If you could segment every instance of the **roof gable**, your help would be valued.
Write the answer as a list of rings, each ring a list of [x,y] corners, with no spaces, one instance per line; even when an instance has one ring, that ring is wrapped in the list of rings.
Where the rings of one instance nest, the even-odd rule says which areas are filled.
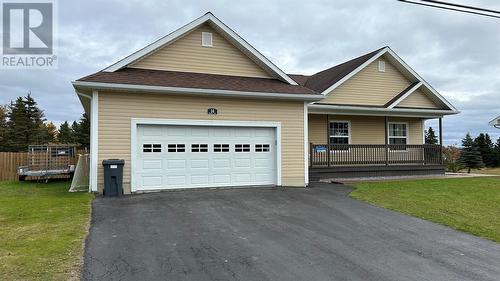
[[[331,93],[337,88],[370,65],[382,56],[392,65],[405,77],[410,81],[415,82],[421,82],[420,88],[427,93],[428,97],[437,102],[443,104],[443,108],[456,112],[459,112],[452,104],[443,97],[407,64],[391,49],[389,47],[385,47],[348,62],[347,63],[358,60],[358,63],[354,64],[345,71],[339,73],[339,77],[330,80],[334,83],[321,92],[323,95],[327,95]],[[392,108],[398,103],[402,101],[400,98],[395,104],[391,104],[388,108]],[[343,65],[342,64],[330,69],[330,70]],[[408,93],[403,99],[410,95],[412,93]],[[325,88],[324,84],[321,88]],[[397,94],[401,96],[401,93]],[[321,72],[317,74],[323,73]]]
[[[208,24],[204,24],[180,38],[162,47],[156,51],[140,59],[129,66],[135,68],[158,70],[188,72],[213,74],[265,78],[273,78],[273,77],[221,35]],[[202,46],[201,40],[203,32],[212,34],[212,47],[208,47]]]
[[[400,102],[396,107],[413,108],[417,108],[438,109],[443,109],[441,105],[438,104],[434,101],[426,94],[422,91],[420,90],[416,90],[407,97]]]
[[[298,84],[280,69],[237,34],[212,14],[209,12],[204,15],[164,37],[158,40],[138,51],[128,56],[103,70],[103,71],[114,72],[130,65],[184,36],[204,24],[208,24],[227,40],[267,72],[271,74],[273,77],[293,85],[297,85]]]

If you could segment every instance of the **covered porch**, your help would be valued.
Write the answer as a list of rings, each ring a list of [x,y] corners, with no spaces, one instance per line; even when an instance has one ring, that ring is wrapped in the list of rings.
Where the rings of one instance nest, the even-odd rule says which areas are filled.
[[[379,112],[376,108],[359,110],[351,109],[333,110],[331,104],[324,108],[314,104],[309,110],[308,121],[309,145],[309,166],[311,181],[323,178],[343,178],[373,176],[431,175],[444,173],[442,150],[442,116],[435,109],[430,112],[414,112],[422,110],[403,109]],[[438,144],[425,144],[425,120],[438,119]]]

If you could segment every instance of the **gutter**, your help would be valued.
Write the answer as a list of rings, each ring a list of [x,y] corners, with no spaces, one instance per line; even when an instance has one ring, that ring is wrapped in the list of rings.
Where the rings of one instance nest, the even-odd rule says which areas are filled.
[[[153,86],[130,84],[104,83],[97,82],[73,81],[72,84],[77,91],[80,89],[95,90],[105,90],[122,91],[137,92],[152,93],[173,94],[177,94],[181,93],[185,94],[202,95],[211,95],[236,97],[261,98],[271,98],[297,100],[318,101],[324,98],[324,96],[320,94],[299,94],[281,93],[259,92],[238,91],[194,88],[171,87],[157,86]]]

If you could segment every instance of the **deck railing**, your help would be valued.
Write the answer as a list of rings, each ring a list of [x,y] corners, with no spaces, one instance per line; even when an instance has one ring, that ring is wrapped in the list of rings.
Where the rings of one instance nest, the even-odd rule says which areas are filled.
[[[310,167],[324,167],[347,166],[391,165],[405,164],[438,165],[442,164],[442,147],[439,145],[431,145],[427,144],[421,145],[387,145],[383,144],[379,145],[367,144],[334,145],[314,144],[310,144],[310,152],[309,163]]]

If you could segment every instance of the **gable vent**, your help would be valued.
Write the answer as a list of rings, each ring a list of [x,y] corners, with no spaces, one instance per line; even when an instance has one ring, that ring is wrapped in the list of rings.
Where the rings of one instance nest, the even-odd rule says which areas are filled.
[[[208,32],[202,32],[202,46],[207,47],[211,47],[213,46],[212,37],[212,33]]]
[[[381,60],[379,60],[378,65],[378,71],[381,72],[385,72],[385,61]]]

